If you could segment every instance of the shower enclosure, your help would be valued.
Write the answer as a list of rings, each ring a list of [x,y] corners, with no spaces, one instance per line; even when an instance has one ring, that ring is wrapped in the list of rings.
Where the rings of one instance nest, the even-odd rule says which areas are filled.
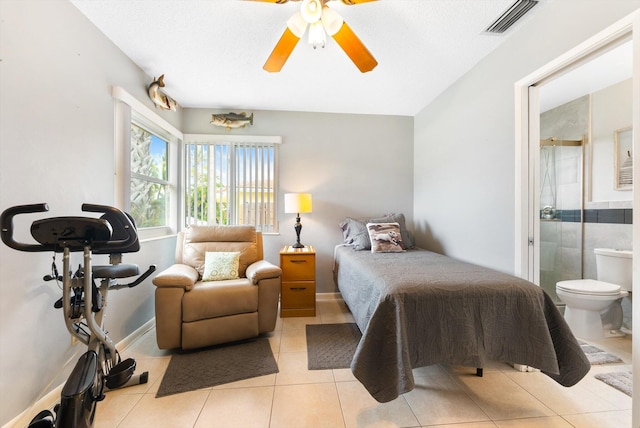
[[[584,149],[584,137],[573,139],[554,136],[540,140],[540,192],[539,196],[540,218],[540,285],[553,299],[556,303],[560,303],[555,291],[556,282],[563,280],[582,278],[582,233]]]

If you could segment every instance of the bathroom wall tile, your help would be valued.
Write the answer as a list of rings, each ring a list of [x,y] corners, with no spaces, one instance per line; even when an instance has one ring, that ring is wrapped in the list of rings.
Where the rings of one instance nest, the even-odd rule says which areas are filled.
[[[564,221],[560,229],[561,246],[564,248],[575,249],[581,249],[582,244],[581,240],[582,232],[582,228],[580,224],[572,223],[565,224]]]
[[[617,209],[632,209],[633,207],[633,202],[632,200],[628,200],[626,201],[610,201],[609,204],[608,208]]]
[[[557,181],[558,187],[562,187],[568,185],[579,182],[580,175],[579,172],[580,170],[579,165],[578,158],[574,156],[568,155],[569,157],[560,158],[557,162]]]
[[[596,201],[594,202],[585,202],[584,207],[585,205],[585,208],[590,210],[601,209],[607,209],[610,207],[610,203],[606,201]]]
[[[576,210],[563,209],[558,212],[557,218],[558,217],[563,222],[575,222],[576,220]]]
[[[593,223],[589,223],[584,225],[584,247],[585,257],[593,254],[593,248],[599,248],[632,249],[632,225],[621,224]],[[593,261],[595,264],[595,255]]]
[[[581,194],[582,196],[581,186],[579,182],[558,186],[558,206],[564,209],[580,209],[582,206]]]
[[[561,276],[563,280],[572,279],[578,279],[582,278],[582,250],[579,248],[567,248],[563,247],[561,250],[561,260],[559,264],[561,272]]]
[[[631,248],[632,239],[632,226],[621,224],[602,224],[598,223],[585,225],[584,240],[585,238],[585,246],[589,244],[593,244],[590,250],[597,247],[619,248],[618,245],[629,245],[625,248]]]
[[[625,220],[624,214],[624,210],[616,209],[610,209],[608,210],[598,210],[598,223],[609,223],[624,224]]]
[[[627,297],[623,298],[622,302],[623,316],[623,323],[622,327],[630,331],[632,330],[632,293]]]
[[[559,235],[559,231],[562,224],[561,222],[553,220],[549,221],[540,221],[540,237],[541,241],[554,242],[558,241]]]
[[[598,210],[596,209],[585,209],[584,212],[584,222],[587,223],[597,223],[598,216],[597,214]]]

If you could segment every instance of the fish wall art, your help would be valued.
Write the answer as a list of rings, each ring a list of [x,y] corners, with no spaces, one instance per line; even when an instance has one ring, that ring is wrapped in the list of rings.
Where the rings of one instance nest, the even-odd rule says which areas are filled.
[[[243,128],[249,125],[253,125],[253,112],[249,117],[245,111],[240,113],[212,114],[211,124],[215,126],[225,127],[228,131],[232,129]]]
[[[163,73],[157,80],[154,76],[154,81],[149,85],[148,89],[148,93],[150,98],[154,103],[158,107],[167,110],[176,111],[177,103],[174,99],[163,93],[160,89],[165,86],[164,81],[163,83],[164,75]]]

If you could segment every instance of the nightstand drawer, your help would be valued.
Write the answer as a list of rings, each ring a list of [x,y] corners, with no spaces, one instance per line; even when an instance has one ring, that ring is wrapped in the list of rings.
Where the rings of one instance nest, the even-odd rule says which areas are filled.
[[[282,277],[282,281],[294,281],[315,280],[315,254],[294,254],[292,255],[288,255],[281,257],[281,267],[283,271]]]
[[[282,308],[286,309],[295,308],[311,308],[315,307],[315,282],[303,281],[296,282],[290,282],[282,283]]]

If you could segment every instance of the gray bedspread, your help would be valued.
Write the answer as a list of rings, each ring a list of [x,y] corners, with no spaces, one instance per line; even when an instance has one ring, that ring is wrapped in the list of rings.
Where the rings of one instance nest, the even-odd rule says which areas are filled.
[[[554,303],[540,287],[522,279],[424,250],[412,250],[402,253],[372,253],[368,251],[355,251],[349,247],[337,247],[334,274],[339,289],[363,334],[351,365],[352,372],[378,402],[387,402],[414,388],[412,368],[441,363],[482,368],[488,360],[521,364],[537,368],[564,386],[572,386],[585,376],[590,368],[590,364]]]

